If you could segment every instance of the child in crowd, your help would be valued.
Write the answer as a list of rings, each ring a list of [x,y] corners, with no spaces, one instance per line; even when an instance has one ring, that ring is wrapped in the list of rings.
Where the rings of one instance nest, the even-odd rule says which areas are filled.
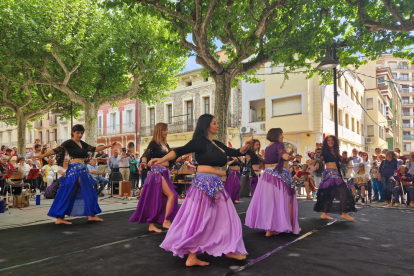
[[[374,199],[372,199],[376,202],[380,202],[384,201],[384,197],[382,188],[382,184],[379,180],[378,178],[379,162],[381,162],[384,158],[385,160],[385,156],[380,154],[380,156],[375,155],[373,156],[373,160],[371,168],[371,176],[372,186],[374,194]]]
[[[395,157],[395,153],[392,151],[387,151],[386,158],[382,161],[380,165],[378,174],[378,178],[382,183],[383,191],[384,195],[385,203],[390,204],[391,202],[391,197],[393,190],[393,186],[390,177],[392,177],[397,169],[397,160]]]
[[[356,190],[361,190],[361,202],[365,204],[365,191],[366,191],[369,178],[369,174],[366,172],[365,167],[363,163],[358,164],[358,169],[354,176],[354,188],[352,189],[354,193],[356,198],[357,203],[359,199],[358,194]]]
[[[406,165],[401,165],[399,169],[394,176],[394,178],[396,182],[394,190],[395,203],[394,206],[397,207],[399,206],[400,202],[399,198],[402,193],[402,189],[404,189],[404,192],[408,194],[407,196],[407,200],[411,201],[410,204],[411,207],[414,207],[414,187],[412,183],[413,179],[414,181],[414,176],[409,173],[408,174],[408,169]]]

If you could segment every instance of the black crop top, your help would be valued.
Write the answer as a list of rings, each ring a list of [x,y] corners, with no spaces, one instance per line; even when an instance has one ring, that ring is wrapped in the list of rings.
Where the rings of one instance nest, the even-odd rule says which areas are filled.
[[[170,145],[166,144],[168,151],[166,151],[164,147],[161,145],[156,143],[156,141],[152,140],[149,144],[146,150],[142,156],[146,158],[148,163],[152,158],[160,158],[164,157],[167,153],[171,151],[169,146]]]
[[[251,159],[250,158],[251,165],[259,165],[259,157],[254,151],[250,150],[248,150],[246,154],[247,155],[249,155]]]
[[[241,164],[239,160],[238,159],[236,160],[230,165],[228,166],[241,166]],[[233,161],[233,158],[229,157],[227,158],[227,162]]]
[[[338,158],[330,152],[324,151],[321,154],[321,155],[324,159],[322,160],[326,163],[331,162],[339,162],[339,158]]]
[[[186,145],[175,149],[174,150],[177,156],[181,156],[188,153],[195,153],[195,159],[199,165],[217,166],[222,167],[227,164],[227,156],[232,156],[237,157],[242,155],[239,150],[230,148],[226,146],[222,143],[218,141],[213,140],[216,146],[208,139],[204,137],[197,137],[188,142]],[[221,148],[222,150],[218,149]]]
[[[85,142],[81,140],[80,142],[82,146],[82,149],[74,140],[70,139],[64,142],[58,147],[54,149],[53,150],[57,157],[57,162],[58,164],[62,162],[62,164],[65,157],[66,151],[67,151],[70,157],[73,158],[85,159],[85,163],[86,163],[91,159],[93,154],[95,151],[96,147],[91,146]]]

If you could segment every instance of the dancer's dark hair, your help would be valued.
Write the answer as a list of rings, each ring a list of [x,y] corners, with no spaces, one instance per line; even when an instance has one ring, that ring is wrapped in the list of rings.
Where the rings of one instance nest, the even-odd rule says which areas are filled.
[[[212,121],[214,117],[213,115],[209,114],[202,114],[198,119],[196,127],[193,135],[193,139],[199,137],[208,137],[208,130]]]
[[[334,143],[333,148],[334,156],[339,159],[340,157],[339,142],[337,137],[333,135],[329,135],[324,139],[322,147],[322,152],[324,152],[331,153],[332,151],[330,147],[328,145],[328,139],[331,138],[333,139]]]
[[[279,142],[279,137],[283,132],[284,131],[280,128],[272,128],[268,131],[266,139],[272,142]]]
[[[255,145],[258,141],[259,144],[259,147],[257,151],[260,152],[261,144],[259,140],[257,139],[253,139],[253,140],[250,146],[250,150],[256,152],[254,149]]]
[[[72,132],[71,135],[73,138],[73,132],[79,131],[84,133],[85,132],[85,128],[81,125],[79,124],[77,124],[73,126],[71,132]]]

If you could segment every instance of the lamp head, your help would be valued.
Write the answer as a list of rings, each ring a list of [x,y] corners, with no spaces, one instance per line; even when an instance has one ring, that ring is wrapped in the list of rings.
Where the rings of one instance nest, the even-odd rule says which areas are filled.
[[[325,57],[324,57],[322,62],[317,66],[318,69],[323,70],[329,70],[335,68],[339,65],[339,61],[338,60],[334,60],[329,53],[330,52],[326,52]]]

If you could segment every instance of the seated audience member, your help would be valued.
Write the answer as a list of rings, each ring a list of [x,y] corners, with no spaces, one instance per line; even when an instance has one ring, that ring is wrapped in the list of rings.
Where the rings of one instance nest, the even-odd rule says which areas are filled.
[[[58,166],[58,179],[59,179],[65,176],[69,165],[69,161],[68,159],[64,159],[63,162],[64,163],[60,166]]]
[[[43,177],[43,181],[46,183],[47,187],[51,185],[55,179],[56,181],[57,179],[58,167],[59,166],[55,165],[55,160],[51,158],[48,159],[48,164],[42,167],[41,174]]]
[[[403,189],[404,189],[404,193],[406,193],[410,201],[410,206],[414,208],[414,187],[412,181],[414,180],[414,176],[409,173],[408,174],[408,170],[406,166],[402,165],[399,169],[394,176],[394,180],[396,181],[394,190],[395,204],[394,206],[397,207],[400,205],[400,199],[399,199],[402,194]]]
[[[94,183],[96,191],[97,189],[97,194],[101,197],[103,197],[104,196],[103,191],[105,187],[108,183],[108,180],[100,175],[98,177],[98,166],[96,163],[96,158],[93,158],[87,166],[89,171],[89,172],[94,179],[97,180],[95,184]],[[100,185],[98,188],[98,184]]]
[[[301,168],[303,164],[302,161],[302,156],[300,154],[296,154],[295,159],[293,162],[294,163],[300,164],[299,165]]]
[[[17,161],[17,168],[20,173],[21,173],[23,178],[25,179],[27,176],[31,168],[31,166],[25,162],[25,161],[24,157],[19,157]]]
[[[297,171],[294,177],[293,177],[295,185],[300,187],[301,186],[305,186],[307,197],[308,200],[312,200],[312,198],[310,192],[310,181],[308,180],[314,176],[312,173],[308,172],[308,166],[307,164],[303,164],[301,169]],[[297,165],[299,164],[294,164],[294,166]]]
[[[357,203],[359,199],[358,194],[356,190],[361,190],[361,193],[362,203],[365,203],[365,192],[368,185],[369,175],[365,170],[365,167],[363,163],[358,164],[358,168],[357,172],[354,175],[354,188],[352,189],[354,193],[356,198]]]

